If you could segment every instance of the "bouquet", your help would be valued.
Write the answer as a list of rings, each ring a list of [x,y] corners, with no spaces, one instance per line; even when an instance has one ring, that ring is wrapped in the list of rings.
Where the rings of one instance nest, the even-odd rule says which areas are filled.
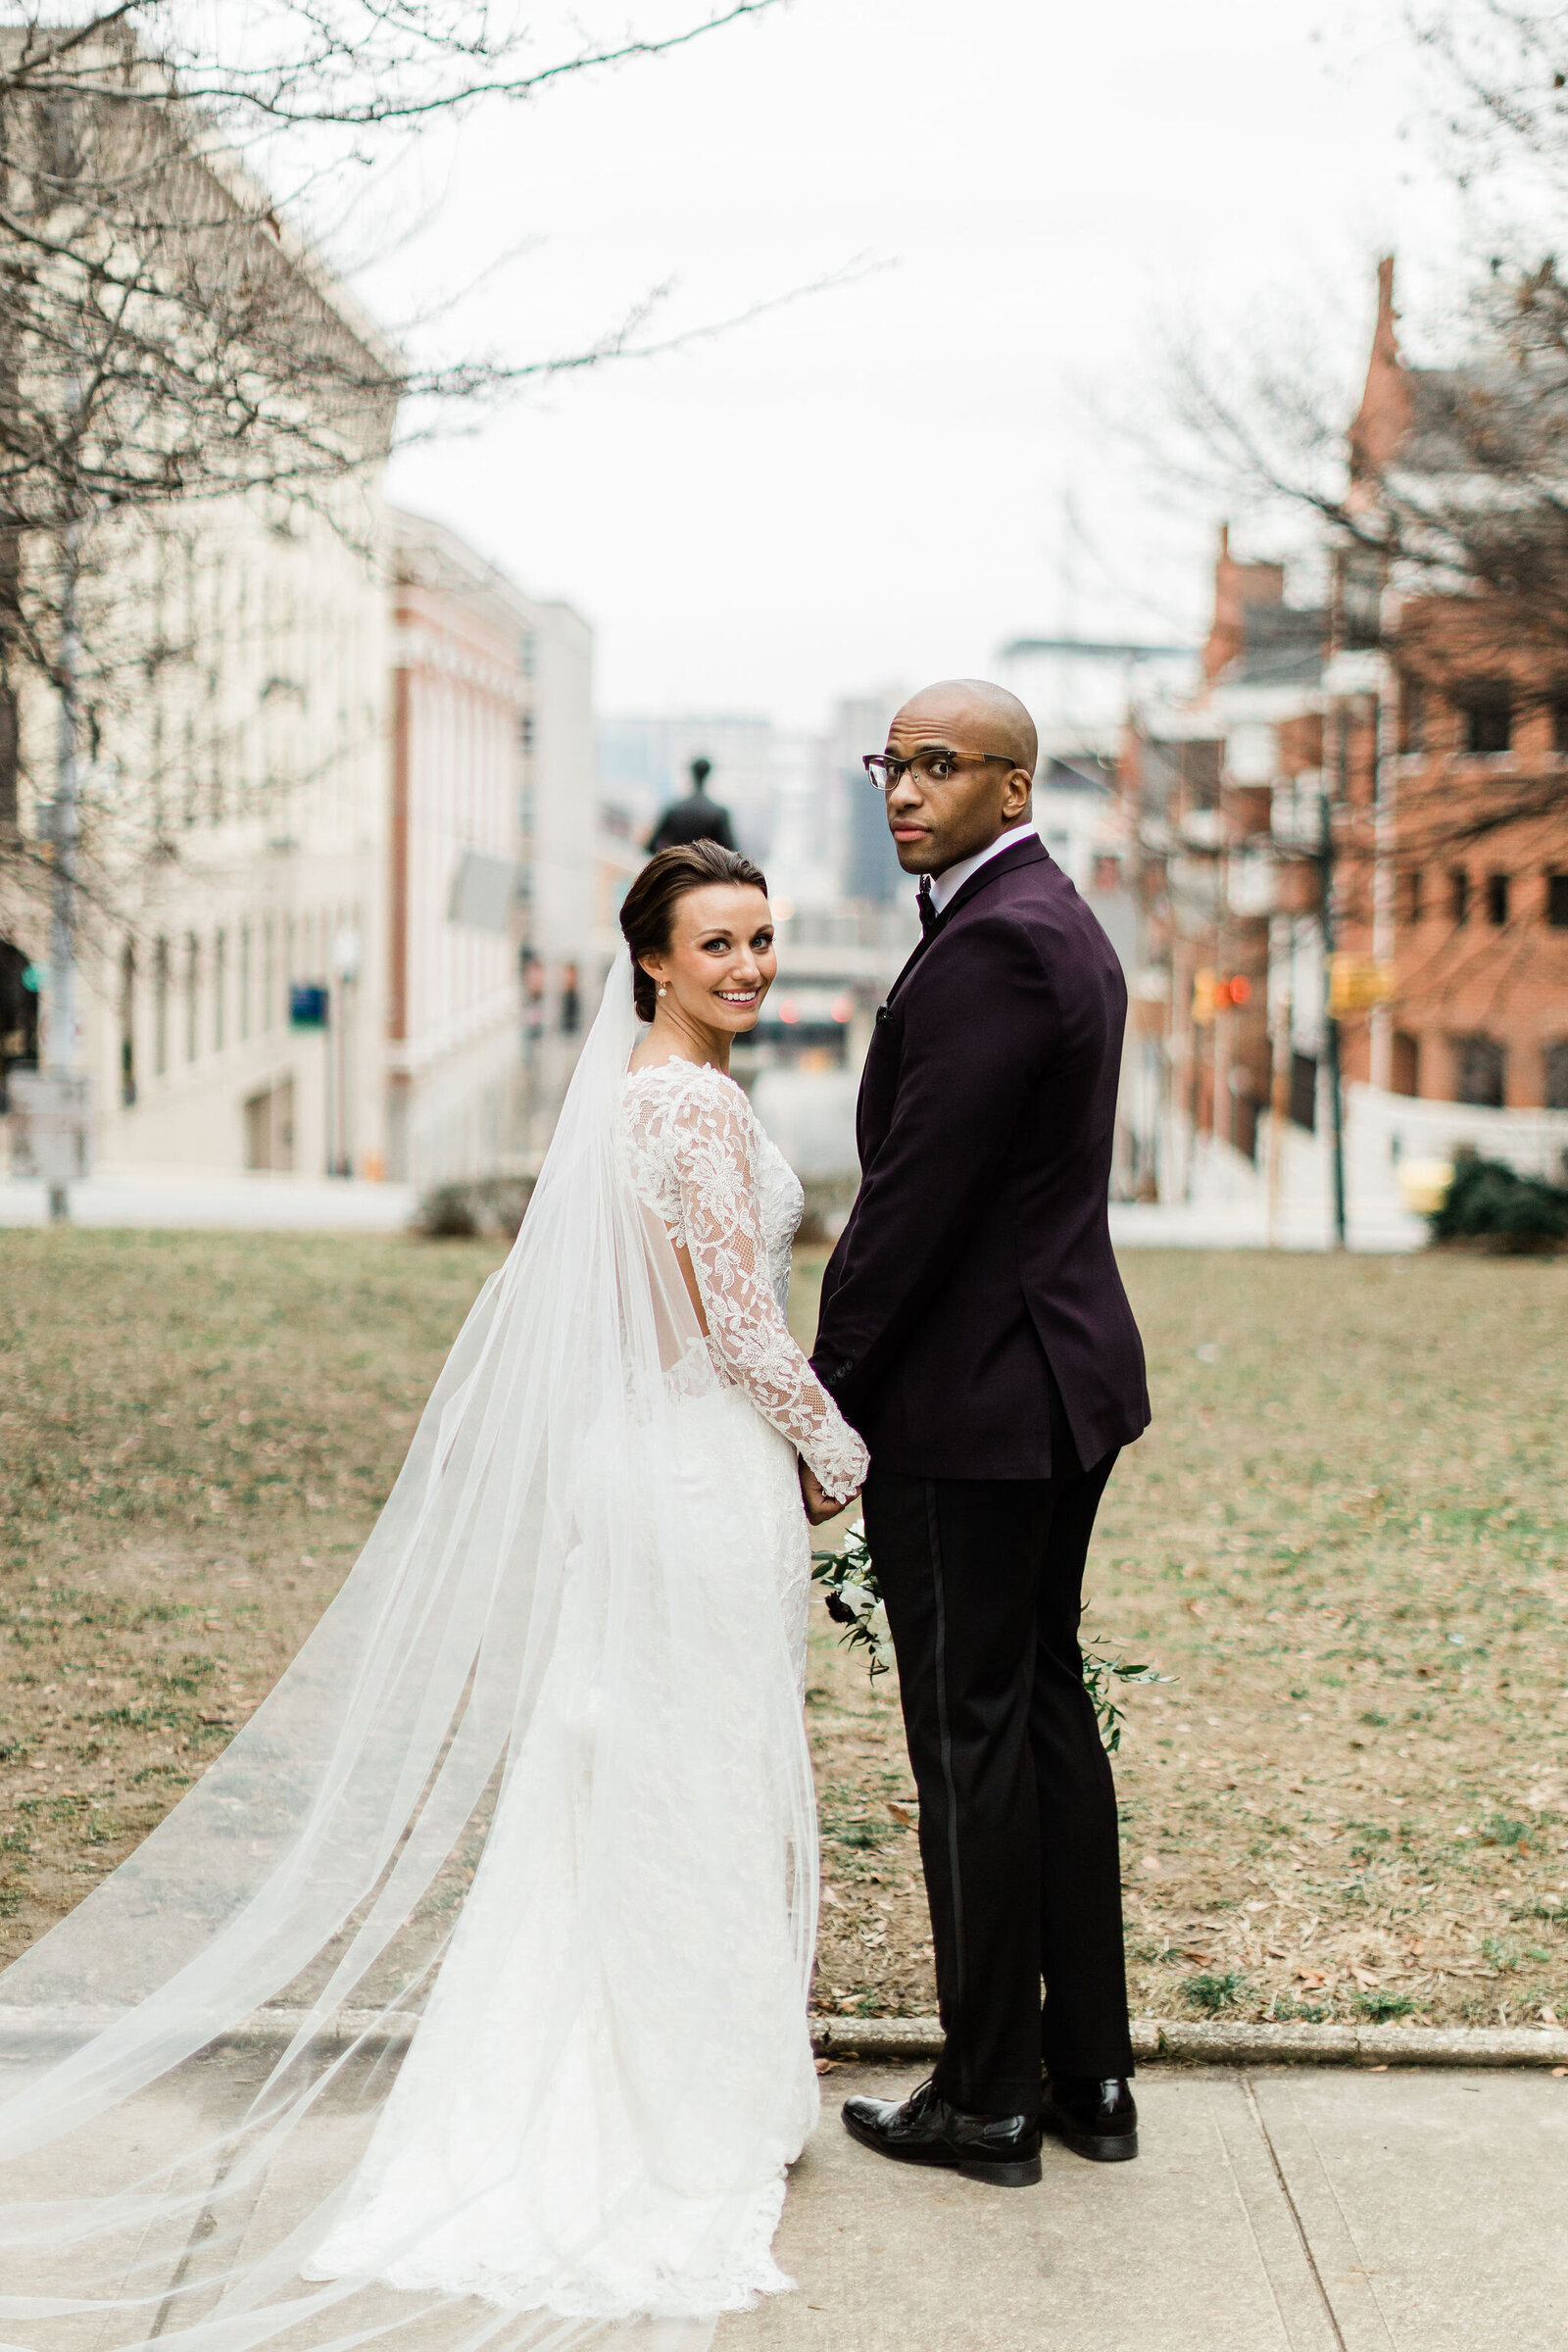
[[[857,1519],[847,1531],[841,1550],[812,1552],[812,1579],[822,1587],[828,1614],[845,1630],[841,1638],[847,1647],[863,1651],[873,1681],[895,1661],[887,1613],[861,1521]],[[1113,1755],[1120,1747],[1125,1714],[1114,1693],[1118,1686],[1164,1683],[1173,1680],[1149,1663],[1127,1662],[1123,1656],[1086,1648],[1082,1651],[1084,1684],[1094,1705],[1105,1749]]]

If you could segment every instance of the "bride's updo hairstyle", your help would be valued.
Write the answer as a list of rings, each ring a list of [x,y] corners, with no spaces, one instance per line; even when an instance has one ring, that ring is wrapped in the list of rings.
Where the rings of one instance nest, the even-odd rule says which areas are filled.
[[[670,947],[673,909],[679,899],[693,891],[720,883],[766,890],[765,876],[752,860],[709,838],[661,850],[651,858],[631,884],[620,910],[620,926],[632,960],[635,1009],[642,1021],[654,1020],[658,991],[653,977],[643,968],[641,957],[664,953]]]

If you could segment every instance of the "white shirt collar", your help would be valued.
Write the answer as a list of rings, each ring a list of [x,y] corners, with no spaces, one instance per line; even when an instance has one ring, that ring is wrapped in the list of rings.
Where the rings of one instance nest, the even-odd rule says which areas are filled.
[[[931,896],[938,912],[942,912],[963,884],[988,862],[1023,840],[1033,838],[1033,828],[1027,820],[1021,824],[1006,829],[987,848],[950,866],[941,873],[931,876]]]

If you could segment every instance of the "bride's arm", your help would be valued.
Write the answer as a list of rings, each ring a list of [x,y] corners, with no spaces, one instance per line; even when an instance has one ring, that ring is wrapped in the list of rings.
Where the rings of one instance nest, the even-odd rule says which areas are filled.
[[[674,1117],[668,1143],[679,1187],[689,1253],[710,1340],[726,1368],[767,1420],[798,1448],[829,1498],[842,1501],[858,1491],[866,1474],[867,1450],[813,1373],[784,1321],[772,1289],[748,1152],[749,1114],[743,1098],[724,1080],[690,1089]]]

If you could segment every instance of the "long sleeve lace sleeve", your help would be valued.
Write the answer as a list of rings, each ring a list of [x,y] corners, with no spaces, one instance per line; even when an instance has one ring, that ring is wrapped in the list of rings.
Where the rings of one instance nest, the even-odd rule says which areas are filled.
[[[830,1499],[846,1499],[860,1488],[869,1462],[865,1446],[816,1378],[790,1332],[773,1292],[751,1172],[748,1106],[735,1089],[721,1081],[690,1090],[680,1103],[669,1144],[692,1265],[703,1302],[710,1344],[730,1377],[744,1389],[764,1417],[799,1449]]]

